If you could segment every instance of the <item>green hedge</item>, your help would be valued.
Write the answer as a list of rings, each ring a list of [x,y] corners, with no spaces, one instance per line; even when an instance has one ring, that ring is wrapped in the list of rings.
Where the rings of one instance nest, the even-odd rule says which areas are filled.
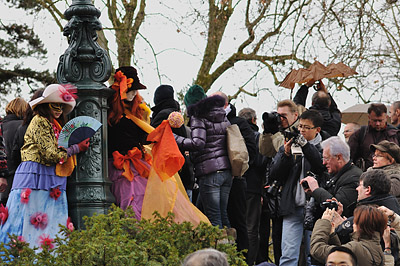
[[[179,265],[186,255],[200,249],[211,247],[226,253],[230,265],[247,265],[243,255],[237,252],[234,244],[227,243],[224,231],[212,226],[203,223],[194,229],[192,224],[187,222],[179,224],[173,222],[173,213],[164,218],[155,213],[155,221],[142,220],[138,222],[134,217],[132,209],[125,211],[113,206],[108,214],[96,215],[92,217],[85,217],[85,230],[76,230],[72,232],[65,227],[60,225],[60,233],[61,237],[57,237],[54,241],[55,248],[49,250],[47,247],[31,249],[26,243],[17,240],[17,236],[11,236],[11,240],[8,244],[0,243],[0,265],[80,265],[84,266],[95,265],[105,265],[109,266],[118,265],[124,265],[175,266]]]

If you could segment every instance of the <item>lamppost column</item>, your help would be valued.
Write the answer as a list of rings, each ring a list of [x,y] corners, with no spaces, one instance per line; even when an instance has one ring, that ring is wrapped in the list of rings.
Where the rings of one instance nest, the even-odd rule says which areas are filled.
[[[106,51],[97,42],[97,31],[102,29],[99,19],[101,12],[93,5],[91,0],[73,0],[71,6],[63,13],[68,22],[64,29],[64,34],[68,39],[69,46],[59,60],[57,71],[57,79],[60,84],[71,83],[77,87],[77,104],[70,118],[83,115],[93,117],[102,123],[101,129],[91,138],[89,149],[85,152],[78,155],[78,164],[73,174],[69,177],[67,189],[69,208],[69,213],[76,228],[83,228],[83,216],[91,216],[95,213],[105,213],[114,200],[110,190],[111,183],[108,179],[107,154],[107,99],[113,92],[104,84],[110,76],[111,70],[111,61]]]

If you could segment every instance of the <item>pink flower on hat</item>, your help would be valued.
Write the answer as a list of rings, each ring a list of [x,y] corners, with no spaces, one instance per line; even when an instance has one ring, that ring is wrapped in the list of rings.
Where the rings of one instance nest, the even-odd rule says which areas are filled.
[[[32,191],[30,188],[26,188],[28,189],[24,189],[21,194],[21,203],[26,204],[29,202],[29,197]]]
[[[37,212],[30,217],[30,221],[32,225],[36,228],[45,229],[47,226],[48,221],[48,217],[46,213]]]
[[[4,224],[8,218],[8,207],[4,207],[3,204],[0,204],[0,225]]]
[[[53,249],[54,247],[54,243],[53,245],[54,239],[50,238],[49,235],[43,234],[38,238],[40,239],[39,242],[41,248],[44,249]]]
[[[61,97],[64,101],[69,102],[74,100],[78,97],[74,94],[77,93],[77,89],[74,85],[70,84],[63,84],[61,88],[60,86]]]

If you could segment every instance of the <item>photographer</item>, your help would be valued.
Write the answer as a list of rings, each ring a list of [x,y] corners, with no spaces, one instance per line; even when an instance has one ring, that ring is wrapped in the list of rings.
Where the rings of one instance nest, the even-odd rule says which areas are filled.
[[[322,116],[324,120],[323,124],[321,128],[321,134],[324,140],[331,136],[336,136],[340,130],[341,124],[341,113],[337,106],[337,105],[333,98],[329,93],[324,85],[320,79],[317,84],[314,86],[315,92],[312,97],[312,106],[308,108],[311,110],[317,110]],[[293,100],[297,105],[305,106],[309,88],[313,86],[316,81],[312,79],[306,84],[301,86],[297,92]]]
[[[307,182],[309,188],[305,189],[305,193],[310,193],[315,199],[317,206],[329,199],[334,197],[343,204],[344,212],[343,212],[345,216],[351,216],[355,206],[351,209],[350,205],[357,200],[357,193],[356,189],[358,185],[359,178],[362,173],[361,169],[360,169],[350,162],[350,148],[340,137],[334,136],[322,142],[321,145],[323,149],[323,163],[326,167],[330,176],[326,182],[322,181],[322,187],[320,187],[317,180],[313,177],[309,176],[301,180],[302,185]]]
[[[272,163],[270,176],[273,180],[277,180],[282,186],[282,193],[280,209],[280,214],[283,218],[282,251],[282,255],[280,259],[280,265],[286,266],[289,265],[297,266],[299,258],[300,250],[303,234],[303,213],[306,200],[306,195],[300,184],[300,180],[305,177],[305,173],[310,170],[317,174],[322,174],[325,169],[322,162],[322,150],[320,143],[322,138],[319,133],[323,120],[322,116],[316,111],[312,110],[308,110],[301,114],[298,126],[300,133],[285,142],[274,158]],[[306,247],[306,255],[308,255],[307,251],[310,247]]]
[[[277,103],[277,112],[273,112],[269,113],[265,112],[262,117],[263,119],[263,127],[264,131],[260,138],[259,145],[260,153],[265,156],[271,158],[275,156],[279,149],[284,143],[284,138],[283,131],[290,132],[297,131],[299,113],[298,112],[298,107],[293,101],[289,100],[284,100]]]

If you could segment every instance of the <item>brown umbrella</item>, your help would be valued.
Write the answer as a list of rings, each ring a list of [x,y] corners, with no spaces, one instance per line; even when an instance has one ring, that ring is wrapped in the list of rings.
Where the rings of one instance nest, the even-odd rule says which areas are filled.
[[[281,86],[286,88],[293,89],[296,83],[305,83],[311,80],[319,80],[323,78],[347,77],[358,73],[341,62],[336,64],[333,63],[326,67],[316,60],[310,67],[306,69],[302,68],[297,70],[298,69],[293,69],[285,78],[280,85]]]
[[[342,77],[346,77],[354,75],[358,73],[348,66],[342,63],[343,62],[336,63],[338,64],[333,63],[327,66],[327,70],[328,69],[330,73],[325,77],[327,78]]]
[[[342,117],[341,122],[345,124],[350,123],[357,123],[361,125],[368,125],[368,109],[370,105],[371,104],[357,104],[355,105],[350,107],[342,111]],[[390,119],[388,116],[388,123],[390,123]]]

